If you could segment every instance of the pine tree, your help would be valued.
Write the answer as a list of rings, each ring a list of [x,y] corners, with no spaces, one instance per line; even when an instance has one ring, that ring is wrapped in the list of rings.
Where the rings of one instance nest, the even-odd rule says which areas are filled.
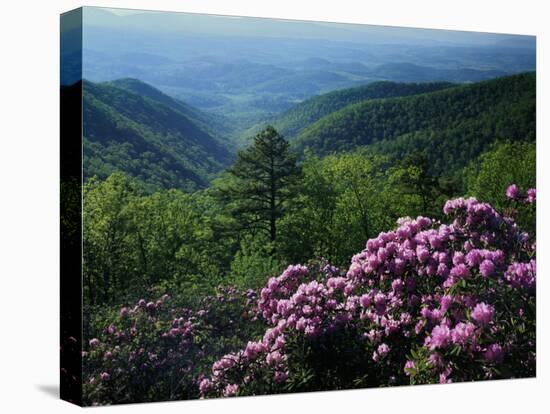
[[[269,126],[255,136],[253,144],[246,149],[239,152],[236,163],[227,170],[231,178],[228,185],[223,188],[221,193],[225,199],[232,214],[240,225],[240,230],[262,231],[268,234],[271,242],[275,242],[277,235],[277,222],[284,214],[286,208],[285,204],[292,195],[294,186],[302,173],[296,163],[296,155],[291,152],[288,141],[271,126]]]

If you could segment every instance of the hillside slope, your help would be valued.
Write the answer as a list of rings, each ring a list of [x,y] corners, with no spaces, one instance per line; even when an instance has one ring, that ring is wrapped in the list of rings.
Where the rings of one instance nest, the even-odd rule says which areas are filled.
[[[534,73],[526,73],[447,89],[414,96],[371,100],[349,105],[320,119],[301,132],[292,143],[300,151],[309,148],[318,155],[349,150],[361,146],[371,145],[372,149],[398,159],[412,150],[424,150],[429,155],[437,172],[462,166],[487,148],[493,142],[500,139],[519,140],[534,140],[536,127],[535,117],[536,111],[536,78]]]
[[[219,139],[215,138],[199,126],[204,122],[197,118],[199,112],[183,103],[181,103],[142,83],[133,83],[133,88],[139,87],[138,92],[132,91],[128,85],[121,87],[115,83],[94,83],[85,81],[83,88],[84,179],[96,175],[103,179],[114,171],[122,171],[144,182],[150,191],[160,188],[180,188],[189,190],[206,186],[211,175],[221,170],[232,161],[232,151]]]
[[[341,109],[348,105],[373,99],[403,96],[407,96],[439,90],[454,86],[453,84],[444,82],[424,83],[400,83],[385,81],[380,81],[356,87],[338,90],[310,98],[294,106],[288,110],[272,119],[270,123],[284,135],[289,138],[297,135],[304,129],[324,116]],[[247,132],[259,130],[261,126],[256,126],[255,129]]]
[[[224,119],[211,113],[207,113],[181,100],[175,98],[166,94],[152,86],[142,81],[132,78],[126,78],[104,83],[110,85],[121,88],[148,98],[165,105],[174,110],[180,112],[201,129],[227,145],[228,143],[226,139],[222,138],[226,132],[227,126]]]

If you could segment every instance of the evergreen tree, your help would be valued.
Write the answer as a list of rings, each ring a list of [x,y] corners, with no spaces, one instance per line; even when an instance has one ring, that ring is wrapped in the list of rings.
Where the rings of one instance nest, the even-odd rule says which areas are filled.
[[[289,144],[272,126],[269,126],[255,136],[253,144],[245,150],[239,152],[236,163],[228,171],[230,178],[221,191],[222,196],[228,204],[230,211],[239,224],[240,230],[261,231],[267,234],[271,242],[274,242],[277,236],[277,221],[284,215],[286,202],[292,195],[294,186],[302,173],[296,163],[296,156],[290,151]]]

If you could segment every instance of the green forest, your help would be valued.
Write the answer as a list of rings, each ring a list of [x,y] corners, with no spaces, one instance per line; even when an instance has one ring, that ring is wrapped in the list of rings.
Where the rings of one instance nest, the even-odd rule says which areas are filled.
[[[392,226],[398,217],[423,215],[440,218],[444,201],[458,195],[474,196],[501,207],[505,186],[512,181],[526,187],[535,185],[535,75],[530,73],[460,86],[445,83],[411,84],[381,82],[310,98],[256,134],[235,157],[219,136],[223,125],[207,115],[137,80],[125,80],[102,84],[84,83],[85,134],[84,241],[85,262],[84,283],[87,305],[119,303],[134,299],[151,286],[177,286],[185,291],[214,289],[218,284],[234,284],[242,288],[256,287],[291,263],[300,263],[319,256],[337,265],[344,266],[369,238]],[[288,138],[279,131],[288,131]]]

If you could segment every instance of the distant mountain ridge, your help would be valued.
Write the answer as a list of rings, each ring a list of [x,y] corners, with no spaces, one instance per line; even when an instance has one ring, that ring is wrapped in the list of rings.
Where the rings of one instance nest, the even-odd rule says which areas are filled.
[[[210,177],[230,164],[233,158],[233,152],[230,145],[207,131],[208,127],[209,117],[188,105],[170,97],[140,81],[127,79],[119,81],[104,83],[83,82],[83,102],[84,174],[85,178],[96,176],[104,178],[114,171],[122,171],[144,182],[150,191],[161,188],[179,188],[190,190],[207,186]]]
[[[398,82],[427,82],[444,81],[457,83],[470,82],[476,82],[504,76],[511,74],[502,70],[483,70],[465,67],[457,69],[429,67],[406,62],[394,62],[380,65],[374,68],[365,71],[367,75],[375,78],[388,79]]]

